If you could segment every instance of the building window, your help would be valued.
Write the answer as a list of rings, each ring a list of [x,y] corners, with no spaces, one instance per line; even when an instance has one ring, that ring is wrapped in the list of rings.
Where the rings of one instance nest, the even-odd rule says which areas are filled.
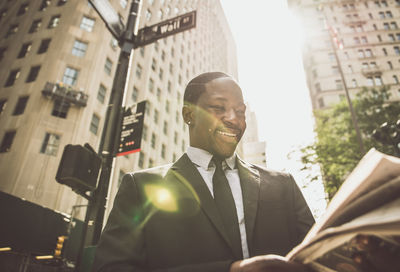
[[[386,55],[387,57],[387,51],[384,47],[382,50],[385,57]]]
[[[361,43],[363,44],[367,44],[368,42],[367,37],[363,36],[362,38],[361,36]]]
[[[169,65],[169,71],[172,75],[173,73],[173,69],[174,71],[173,66],[173,65],[171,62]]]
[[[154,150],[156,143],[156,136],[153,132],[151,138],[151,146]]]
[[[348,69],[350,73],[353,73],[353,70],[352,65],[348,65]]]
[[[175,54],[174,53],[175,51],[173,47],[171,49],[171,55],[173,58]]]
[[[141,64],[140,66],[138,63],[136,70],[136,76],[139,78],[141,78],[142,70]]]
[[[80,26],[80,28],[88,32],[92,32],[94,26],[95,20],[88,17],[84,16],[82,19]]]
[[[162,49],[161,56],[162,61],[166,60],[165,59],[165,51],[163,50]]]
[[[138,98],[138,89],[135,87],[133,87],[133,89],[131,97],[134,102],[136,102]]]
[[[140,53],[140,54],[143,58],[145,54],[145,48],[144,47],[140,47],[140,51],[139,49]]]
[[[389,30],[390,29],[389,24],[390,23],[385,23],[383,24],[384,30]]]
[[[59,147],[60,141],[60,136],[56,134],[48,133],[46,131],[45,137],[42,144],[40,151],[40,153],[53,156],[56,156]]]
[[[352,79],[352,87],[355,88],[358,86],[357,83],[356,79]]]
[[[0,50],[0,62],[4,57],[6,50],[7,52],[7,47],[1,47]]]
[[[385,16],[384,12],[379,12],[379,17],[380,19],[384,19],[385,17]]]
[[[397,46],[395,46],[394,49],[394,51],[396,55],[400,55],[400,48]]]
[[[177,144],[178,140],[178,134],[175,130],[174,135],[174,143]]]
[[[41,4],[39,8],[39,11],[45,11],[48,6],[50,5],[51,1],[47,0],[42,0]]]
[[[56,117],[65,119],[66,118],[70,107],[70,103],[66,101],[60,99],[56,99],[54,102],[54,103],[51,115]]]
[[[146,20],[149,21],[151,20],[152,15],[151,11],[147,9],[145,15]]]
[[[164,121],[163,130],[163,132],[166,136],[168,133],[168,125],[167,121]]]
[[[398,26],[396,22],[391,22],[390,24],[390,28],[393,29],[398,29]]]
[[[386,11],[386,17],[389,18],[393,18],[392,12],[390,11]]]
[[[14,130],[6,132],[4,136],[3,137],[0,147],[0,153],[9,152],[11,148],[13,141],[15,137],[16,132],[17,131]]]
[[[182,140],[182,144],[181,149],[183,153],[185,150],[186,145],[184,140]]]
[[[164,69],[160,68],[159,73],[159,77],[162,81],[163,77],[163,70]]]
[[[19,98],[13,112],[13,115],[19,115],[23,114],[27,104],[29,97],[30,96],[22,96],[24,97],[19,97]]]
[[[102,103],[104,103],[106,94],[106,87],[102,84],[100,84],[97,95],[98,102],[99,100]]]
[[[7,79],[5,83],[4,87],[8,87],[14,85],[15,81],[17,80],[20,75],[20,69],[13,69],[15,70],[11,70]]]
[[[323,108],[325,106],[323,98],[319,98],[318,100],[318,104],[320,108]]]
[[[164,160],[165,158],[166,148],[165,144],[162,144],[161,149],[161,156]]]
[[[42,20],[40,19],[36,19],[38,20],[34,20],[29,30],[29,33],[33,33],[38,31],[42,23]]]
[[[399,84],[399,81],[397,76],[395,75],[393,75],[394,84]]]
[[[127,7],[127,0],[120,0],[119,2],[121,7],[124,9]]]
[[[389,34],[388,37],[389,35],[389,40],[392,42],[396,41],[395,40],[394,34]]]
[[[328,57],[331,62],[335,61],[335,57],[334,53],[328,53]]]
[[[372,77],[367,77],[367,84],[365,85],[369,86],[373,86],[374,85]]]
[[[365,56],[368,57],[372,57],[373,55],[371,49],[366,49],[365,52]]]
[[[333,66],[331,67],[332,69],[332,73],[335,75],[339,74],[339,70],[338,66]]]
[[[10,26],[5,36],[5,38],[7,38],[12,35],[18,32],[18,24],[14,24]]]
[[[100,118],[95,114],[94,115],[93,113],[92,118],[90,125],[90,130],[93,134],[97,135],[99,127]]]
[[[157,109],[156,110],[155,108],[154,113],[153,119],[155,124],[159,123],[158,122],[159,113]]]
[[[170,103],[167,99],[165,106],[165,110],[168,114],[170,110]]]
[[[108,58],[106,58],[104,69],[104,72],[105,70],[106,74],[111,75],[112,69],[112,64],[113,64],[111,60]]]
[[[139,154],[138,166],[141,168],[143,168],[144,164],[144,156],[145,156],[143,152],[141,150]]]
[[[377,35],[377,38],[379,42],[383,42],[382,41],[381,35]]]
[[[24,14],[28,11],[29,4],[27,3],[25,3],[21,5],[17,13],[17,16],[20,16]]]
[[[354,43],[356,44],[360,44],[360,39],[357,37],[354,38]]]
[[[393,68],[393,66],[391,62],[389,61],[387,62],[390,70],[394,69]]]
[[[315,86],[315,88],[317,92],[321,92],[321,88],[320,83],[316,83]]]
[[[6,107],[7,101],[7,99],[0,99],[0,115],[2,114]]]
[[[159,88],[157,88],[157,92],[156,95],[158,100],[162,99],[161,98],[161,89]]]
[[[79,57],[83,57],[85,55],[88,45],[87,43],[77,40],[75,40],[74,43],[72,50],[72,54]]]
[[[336,89],[339,90],[343,89],[343,87],[342,80],[335,80]]]
[[[169,93],[171,93],[172,87],[172,86],[170,81],[168,81],[167,85],[167,89]]]
[[[382,80],[380,76],[376,76],[374,77],[375,83],[376,86],[380,86],[384,84],[383,83]]]
[[[58,25],[60,21],[60,17],[62,16],[59,15],[55,15],[53,16],[52,16],[50,20],[48,25],[48,29],[56,28]]]
[[[24,43],[21,48],[17,57],[18,58],[24,58],[30,51],[32,47],[32,42],[27,42],[29,43]]]
[[[42,66],[39,65],[35,66],[31,67],[31,68],[27,77],[26,80],[27,83],[35,81],[38,75],[41,68],[41,67]]]
[[[47,52],[49,45],[51,41],[51,39],[43,39],[41,42],[41,43],[37,52],[37,54],[42,54],[46,52]]]
[[[76,69],[69,67],[67,67],[64,73],[63,78],[63,83],[67,84],[68,85],[75,85],[78,77],[79,71]]]
[[[143,126],[142,135],[142,139],[146,141],[147,141],[147,133],[148,129],[146,125]]]
[[[118,47],[118,40],[117,40],[113,37],[111,37],[110,44],[111,48],[114,50],[116,50]]]
[[[151,93],[155,92],[154,91],[154,82],[150,77],[149,82],[148,88]]]
[[[153,159],[149,158],[148,167],[151,168],[154,166],[154,162]]]

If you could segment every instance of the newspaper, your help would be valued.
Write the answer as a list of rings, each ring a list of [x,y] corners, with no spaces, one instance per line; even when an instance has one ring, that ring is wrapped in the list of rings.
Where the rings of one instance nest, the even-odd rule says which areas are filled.
[[[400,252],[400,158],[386,155],[372,148],[362,159],[343,184],[328,206],[326,213],[312,228],[306,236],[302,243],[287,255],[289,259],[309,265],[316,271],[328,272],[341,271],[357,272],[361,271],[357,263],[354,263],[353,257],[357,250],[353,242],[358,235],[369,235],[375,239],[379,240],[380,245],[390,249],[394,252]]]

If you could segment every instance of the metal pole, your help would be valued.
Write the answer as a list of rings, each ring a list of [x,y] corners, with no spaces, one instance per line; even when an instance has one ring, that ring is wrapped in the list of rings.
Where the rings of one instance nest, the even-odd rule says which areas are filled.
[[[336,45],[334,41],[334,37],[332,35],[331,31],[328,29],[331,45],[333,49],[334,55],[338,66],[338,70],[340,74],[345,92],[347,101],[351,115],[352,121],[353,126],[356,132],[357,137],[359,145],[360,152],[362,156],[365,154],[365,150],[360,130],[358,124],[357,118],[355,113],[349,93],[343,71],[342,69],[340,60],[337,53]],[[326,23],[328,23],[328,21],[324,11],[322,10]]]
[[[80,270],[82,263],[82,255],[84,246],[97,244],[101,233],[106,205],[106,199],[109,187],[110,178],[115,154],[113,154],[118,144],[122,112],[122,105],[125,87],[129,73],[130,64],[134,46],[134,36],[135,28],[139,20],[139,15],[141,4],[141,0],[133,0],[131,4],[126,29],[123,36],[120,41],[121,49],[116,70],[105,119],[104,126],[100,143],[99,152],[102,157],[102,167],[98,185],[89,203],[85,218],[85,223],[83,229],[83,237],[79,251],[77,266],[77,271]]]

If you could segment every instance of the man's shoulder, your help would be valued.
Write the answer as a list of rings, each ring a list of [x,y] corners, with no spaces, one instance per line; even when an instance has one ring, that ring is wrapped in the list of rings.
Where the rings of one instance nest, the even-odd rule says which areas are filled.
[[[240,161],[242,166],[243,166],[246,168],[256,171],[261,175],[266,175],[271,177],[280,178],[292,178],[291,174],[283,171],[279,171],[272,169],[268,168],[264,166],[259,165],[248,162],[238,157],[238,158]]]
[[[139,178],[151,176],[158,176],[162,178],[166,175],[173,164],[171,163],[169,164],[167,164],[159,166],[135,171],[127,173],[126,176],[128,176],[134,178]]]

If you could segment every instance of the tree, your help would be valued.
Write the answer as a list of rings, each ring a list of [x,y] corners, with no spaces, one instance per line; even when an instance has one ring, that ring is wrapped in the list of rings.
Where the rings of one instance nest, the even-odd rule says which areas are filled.
[[[318,110],[314,112],[316,122],[315,126],[316,138],[314,143],[301,149],[302,155],[301,159],[304,166],[303,170],[309,169],[314,165],[319,165],[323,179],[326,193],[329,199],[331,199],[347,176],[354,168],[364,154],[361,154],[355,130],[353,126],[347,101],[343,99],[342,101],[331,108],[323,110]],[[390,145],[385,145],[377,141],[371,136],[374,129],[379,128],[383,122],[394,123],[400,118],[400,101],[390,101],[390,91],[385,87],[380,90],[364,88],[352,101],[362,136],[365,149],[368,150],[373,147],[382,152],[387,154],[396,155],[395,147]],[[311,179],[317,179],[316,175]]]

